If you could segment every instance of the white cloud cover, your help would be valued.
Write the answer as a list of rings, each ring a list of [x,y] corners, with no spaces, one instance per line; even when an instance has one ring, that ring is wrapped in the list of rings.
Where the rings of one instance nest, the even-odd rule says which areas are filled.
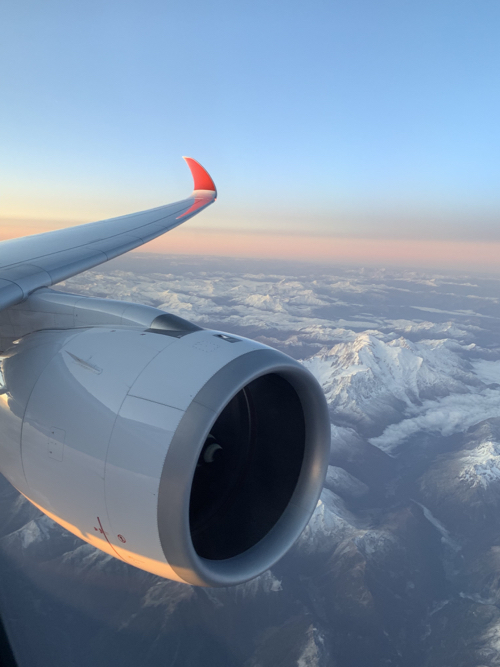
[[[431,276],[407,271],[354,269],[324,271],[278,272],[215,270],[210,262],[200,259],[197,268],[184,269],[173,261],[169,273],[95,270],[73,278],[62,285],[63,289],[89,295],[141,302],[172,312],[202,325],[210,324],[256,338],[301,358],[322,384],[331,407],[333,421],[339,415],[360,424],[379,424],[378,433],[369,441],[386,452],[393,452],[420,430],[448,435],[465,429],[483,419],[500,415],[500,393],[495,389],[484,386],[500,380],[500,360],[490,353],[484,359],[481,346],[469,346],[472,341],[488,339],[488,326],[494,332],[500,312],[493,282],[476,280],[466,276]],[[478,307],[473,311],[468,308],[473,297]],[[418,319],[417,313],[425,314],[425,319]]]
[[[460,340],[471,339],[478,327],[461,314],[460,323],[408,318],[408,306],[425,309],[442,316],[442,309],[419,303],[435,294],[440,284],[439,277],[430,279],[407,272],[402,273],[348,269],[341,276],[333,270],[331,274],[307,272],[303,276],[214,270],[200,259],[199,270],[181,271],[172,261],[172,272],[164,273],[97,269],[77,276],[61,284],[62,289],[79,293],[148,304],[173,313],[203,325],[215,321],[230,328],[247,328],[263,332],[269,343],[286,349],[302,345],[314,345],[318,351],[322,346],[353,340],[353,331],[374,330],[387,341],[396,334],[417,337],[451,337]],[[399,316],[405,311],[406,318]],[[281,333],[276,339],[274,332]]]

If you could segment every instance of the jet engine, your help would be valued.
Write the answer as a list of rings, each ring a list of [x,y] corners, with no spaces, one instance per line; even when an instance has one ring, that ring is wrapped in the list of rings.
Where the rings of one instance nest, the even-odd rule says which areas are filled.
[[[39,331],[23,337],[2,355],[0,382],[0,469],[17,489],[54,520],[90,544],[134,566],[163,577],[202,586],[226,586],[250,580],[274,564],[295,542],[312,514],[322,488],[329,453],[330,429],[326,403],[317,381],[299,363],[274,349],[238,336],[203,329],[165,313],[149,329],[111,326]]]

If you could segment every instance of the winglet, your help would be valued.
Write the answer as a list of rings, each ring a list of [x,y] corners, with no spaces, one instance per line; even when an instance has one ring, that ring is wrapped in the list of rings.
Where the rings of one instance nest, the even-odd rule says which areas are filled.
[[[217,193],[216,187],[212,179],[206,170],[195,160],[189,157],[182,156],[186,162],[192,174],[194,182],[194,190],[205,190]]]

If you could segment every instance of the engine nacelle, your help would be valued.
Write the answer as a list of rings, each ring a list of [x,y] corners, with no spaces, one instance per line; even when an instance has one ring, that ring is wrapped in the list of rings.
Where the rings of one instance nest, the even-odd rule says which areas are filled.
[[[326,402],[317,381],[299,363],[277,351],[247,339],[186,325],[182,331],[171,327],[172,317],[164,331],[127,328],[95,328],[38,332],[24,337],[3,355],[0,394],[0,463],[1,471],[19,491],[55,521],[94,546],[137,567],[167,578],[202,586],[225,586],[250,580],[274,564],[294,543],[310,518],[322,488],[329,453],[330,429]]]

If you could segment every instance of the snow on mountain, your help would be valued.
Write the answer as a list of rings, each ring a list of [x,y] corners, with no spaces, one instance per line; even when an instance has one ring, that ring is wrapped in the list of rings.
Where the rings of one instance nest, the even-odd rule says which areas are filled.
[[[354,536],[358,528],[364,527],[364,523],[346,508],[344,501],[330,490],[325,488],[314,512],[308,524],[302,533],[296,545],[297,549],[305,554],[309,554],[327,552],[333,549],[335,545],[348,537]]]
[[[18,531],[14,532],[12,539],[20,538],[22,548],[25,549],[34,543],[44,541],[50,538],[50,533],[53,526],[53,521],[46,516],[41,516],[41,517],[28,523],[28,524]]]
[[[89,544],[83,543],[79,542],[76,548],[63,554],[60,561],[62,566],[76,570],[80,574],[105,569],[106,565],[115,561],[112,556],[103,552]]]
[[[373,556],[379,557],[388,552],[397,548],[397,539],[393,534],[386,530],[371,529],[369,530],[362,531],[355,537],[354,542],[358,548],[364,555],[367,559]]]
[[[412,335],[421,338],[443,337],[464,340],[473,339],[475,333],[481,329],[479,327],[470,325],[463,325],[457,326],[457,324],[452,322],[443,322],[437,323],[425,321],[400,320],[385,320],[384,328],[404,336]]]
[[[314,374],[324,389],[334,421],[357,423],[366,429],[384,423],[399,421],[403,410],[412,410],[426,399],[469,392],[471,388],[481,385],[470,364],[463,356],[467,348],[452,340],[425,340],[415,343],[401,337],[385,343],[381,333],[368,331],[358,335],[354,341],[337,345],[304,361],[304,365]]]
[[[193,598],[194,594],[194,588],[178,582],[159,579],[147,591],[142,600],[141,605],[142,609],[153,608],[160,608],[165,618],[170,617],[176,610],[179,605],[184,602]]]
[[[325,482],[325,487],[334,493],[339,495],[346,500],[353,500],[358,499],[366,495],[369,490],[365,484],[350,474],[342,468],[335,466],[329,466]]]
[[[491,441],[487,441],[482,443],[475,449],[469,452],[464,452],[460,458],[461,468],[459,475],[459,479],[471,487],[480,486],[486,489],[491,483],[500,484],[500,443]]]
[[[474,371],[485,384],[496,383],[500,384],[500,361],[493,361],[480,359],[473,362]]]
[[[274,313],[285,312],[285,308],[279,299],[268,294],[267,295],[253,294],[243,299],[242,305],[252,307],[258,310],[270,311]]]
[[[161,294],[161,300],[158,304],[159,299],[155,298],[156,303],[154,305],[160,309],[169,312],[173,312],[178,315],[185,318],[195,318],[197,320],[206,316],[215,317],[219,314],[224,312],[225,309],[215,303],[210,299],[193,295],[178,294],[170,291],[167,291]]]
[[[73,278],[58,287],[76,293],[147,303],[205,326],[215,326],[237,334],[250,336],[299,358],[303,358],[320,351],[322,347],[352,341],[360,330],[378,330],[377,335],[387,342],[399,334],[413,339],[449,337],[464,342],[469,342],[480,329],[461,315],[460,323],[408,319],[410,302],[415,299],[420,308],[424,292],[426,304],[431,295],[442,306],[439,291],[441,284],[454,284],[458,290],[461,284],[435,278],[428,280],[402,272],[383,272],[367,270],[351,270],[325,275],[302,273],[299,277],[282,274],[246,273],[238,274],[208,266],[190,266],[188,271],[184,270],[182,260],[171,257],[161,259],[161,266],[168,266],[169,272],[151,272],[146,269],[138,273],[121,270],[106,272],[98,269]],[[422,287],[416,291],[408,288],[413,280]],[[441,319],[439,314],[431,314],[428,320]]]
[[[354,332],[348,329],[333,327],[327,327],[323,324],[317,323],[317,324],[305,327],[299,327],[296,332],[281,338],[274,336],[260,334],[257,339],[263,343],[282,350],[294,357],[289,349],[308,350],[311,345],[313,349],[308,354],[313,354],[321,349],[327,344],[334,342],[346,342],[354,340],[357,336]],[[303,357],[307,356],[307,352],[303,353],[298,355]],[[280,325],[275,328],[280,329]]]
[[[303,650],[296,664],[299,667],[320,667],[321,664],[325,664],[321,659],[323,656],[325,639],[322,633],[320,632],[311,624],[306,633],[307,640]]]
[[[3,553],[16,562],[21,559],[34,562],[41,561],[56,554],[61,554],[74,549],[76,544],[82,542],[64,530],[44,514],[30,521],[17,530],[0,538],[0,547]]]
[[[498,416],[500,411],[500,378],[500,362],[488,359],[469,360],[471,353],[478,354],[482,351],[473,344],[467,345],[448,339],[425,339],[414,343],[402,337],[391,340],[378,331],[365,331],[353,340],[338,344],[302,362],[316,377],[322,386],[329,404],[333,423],[341,425],[351,425],[369,437],[369,442],[387,453],[392,453],[416,434],[422,431],[438,433],[446,437],[455,433],[464,431],[483,420]]]
[[[299,289],[290,297],[289,302],[290,305],[295,307],[306,306],[322,306],[330,304],[330,299],[319,298],[314,294],[313,290],[303,289]]]
[[[393,452],[408,441],[410,437],[422,431],[431,432],[447,437],[456,433],[463,432],[472,426],[484,420],[497,417],[500,413],[500,389],[484,389],[466,394],[453,394],[434,401],[425,401],[419,409],[417,416],[406,418],[398,423],[389,425],[380,436],[370,438],[370,443],[389,453]]]
[[[231,587],[225,590],[225,594],[231,596],[234,600],[239,600],[250,597],[254,598],[258,593],[262,592],[266,594],[275,593],[283,590],[281,581],[275,577],[269,569],[258,577],[237,586]]]
[[[461,448],[438,458],[422,476],[419,483],[422,500],[444,524],[447,528],[451,527],[460,532],[467,530],[480,530],[488,524],[490,533],[497,524],[496,519],[500,510],[500,417],[496,416],[473,427],[463,437],[463,444]],[[500,395],[497,393],[496,415],[499,413]]]
[[[459,551],[461,547],[457,541],[452,538],[450,532],[434,515],[430,510],[421,503],[417,503],[422,510],[425,517],[436,529],[440,533],[441,537],[441,542],[446,545],[453,551]]]

